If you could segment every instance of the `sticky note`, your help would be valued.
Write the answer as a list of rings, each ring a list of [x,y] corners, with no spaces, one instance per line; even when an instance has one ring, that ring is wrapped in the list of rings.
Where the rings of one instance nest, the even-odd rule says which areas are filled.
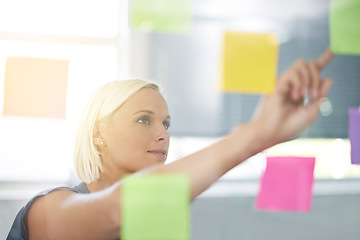
[[[257,196],[255,204],[255,209],[259,210],[280,211],[287,211],[298,212],[302,211],[307,212],[311,210],[312,198],[312,190],[314,179],[313,175],[315,163],[315,157],[289,157],[285,156],[277,157],[267,157],[267,165],[261,180],[260,190]]]
[[[277,69],[278,59],[278,39],[276,35],[271,33],[252,33],[240,32],[224,31],[223,41],[222,62],[220,73],[220,90],[227,92],[242,93],[263,94],[272,93],[275,89]]]
[[[360,55],[360,0],[331,0],[330,3],[329,28],[330,38],[330,47],[333,52],[339,54]]]
[[[348,136],[350,140],[351,148],[351,163],[354,164],[360,164],[360,108],[358,107],[352,107],[348,109]]]
[[[190,30],[192,19],[192,0],[130,0],[130,23],[133,28],[142,29],[142,30],[159,32],[182,33],[188,33]]]
[[[123,239],[138,240],[151,240],[155,239],[160,240],[185,240],[189,238],[189,221],[190,187],[189,178],[184,175],[150,175],[138,177],[130,177],[124,180],[122,190],[122,223],[120,235]]]
[[[10,115],[40,117],[61,118],[65,118],[66,114],[66,97],[68,77],[68,60],[31,58],[11,57],[6,60],[4,91],[4,96],[3,115]]]

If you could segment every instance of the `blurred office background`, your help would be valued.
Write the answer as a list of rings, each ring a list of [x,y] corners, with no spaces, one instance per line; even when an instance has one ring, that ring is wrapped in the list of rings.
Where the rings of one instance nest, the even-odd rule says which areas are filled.
[[[72,148],[78,120],[83,106],[94,89],[107,82],[118,79],[139,78],[155,81],[161,85],[169,106],[173,125],[169,130],[172,135],[168,160],[170,162],[204,147],[216,141],[238,123],[249,121],[261,95],[224,93],[217,88],[220,64],[222,33],[227,30],[276,33],[280,40],[278,70],[279,74],[298,58],[314,59],[329,46],[329,0],[310,1],[276,0],[192,0],[191,5],[191,24],[188,32],[165,32],[129,27],[129,0],[1,0],[0,5],[0,107],[2,114],[6,67],[9,59],[14,57],[65,60],[68,64],[65,117],[35,117],[0,114],[0,239],[4,239],[18,210],[31,196],[46,188],[62,185],[72,185],[79,182],[72,170]],[[333,86],[316,122],[298,138],[271,148],[253,157],[228,173],[197,199],[191,206],[191,240],[275,239],[358,239],[360,235],[360,166],[350,164],[350,144],[348,138],[348,107],[360,105],[360,56],[338,55],[322,74],[333,78]],[[259,188],[259,179],[264,169],[267,155],[316,156],[314,195],[312,211],[308,213],[274,212],[260,212],[254,210],[253,203]]]

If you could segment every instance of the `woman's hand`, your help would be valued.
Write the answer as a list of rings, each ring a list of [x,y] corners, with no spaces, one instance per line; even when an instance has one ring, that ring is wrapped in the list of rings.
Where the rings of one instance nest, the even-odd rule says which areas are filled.
[[[292,65],[279,77],[274,94],[267,96],[264,100],[260,109],[256,115],[253,122],[260,132],[263,143],[265,148],[289,139],[296,136],[304,130],[316,120],[319,110],[319,105],[322,98],[326,97],[332,83],[330,78],[321,79],[320,75],[322,71],[332,59],[333,55],[328,48],[316,61],[310,61],[298,60]],[[304,105],[304,98],[310,98],[308,103]]]

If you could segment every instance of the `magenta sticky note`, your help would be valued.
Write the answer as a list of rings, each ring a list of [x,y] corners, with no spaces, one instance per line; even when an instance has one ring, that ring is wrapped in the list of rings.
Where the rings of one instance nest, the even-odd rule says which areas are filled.
[[[255,207],[257,210],[284,211],[307,212],[311,210],[312,200],[312,191],[314,180],[314,175],[315,157],[302,157],[284,156],[278,157],[272,156],[274,157],[267,157],[267,165],[261,180],[260,190],[256,198]]]
[[[351,146],[351,163],[354,164],[360,164],[360,108],[358,107],[350,107],[348,110],[348,115],[349,119],[348,124],[348,136],[350,140]]]

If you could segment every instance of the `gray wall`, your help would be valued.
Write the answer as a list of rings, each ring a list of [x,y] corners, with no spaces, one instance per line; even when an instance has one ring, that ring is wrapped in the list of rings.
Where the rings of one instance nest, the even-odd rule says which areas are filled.
[[[360,180],[350,181],[342,181],[320,181],[315,184],[313,203],[311,213],[271,212],[255,211],[253,207],[258,185],[256,181],[250,183],[246,182],[231,182],[221,181],[215,184],[191,204],[191,240],[262,240],[266,239],[287,240],[319,240],[323,239],[330,240],[360,240]],[[5,199],[1,194],[6,188],[6,184],[0,184],[0,194],[3,198],[0,202],[0,239],[5,239],[17,212],[26,202],[25,195]],[[27,188],[22,190],[18,188],[19,192],[29,192]],[[38,186],[44,188],[44,185]]]
[[[250,196],[234,197],[208,198],[201,198],[196,200],[191,207],[192,224],[191,235],[191,240],[262,240],[266,239],[287,240],[340,240],[356,240],[360,239],[360,194],[355,195],[341,195],[315,196],[313,200],[312,212],[306,213],[272,212],[255,211],[253,207],[254,201],[254,197]]]
[[[17,213],[26,202],[26,200],[13,200],[7,199],[5,200],[0,200],[0,239],[6,239],[8,233],[13,221],[14,220]]]

